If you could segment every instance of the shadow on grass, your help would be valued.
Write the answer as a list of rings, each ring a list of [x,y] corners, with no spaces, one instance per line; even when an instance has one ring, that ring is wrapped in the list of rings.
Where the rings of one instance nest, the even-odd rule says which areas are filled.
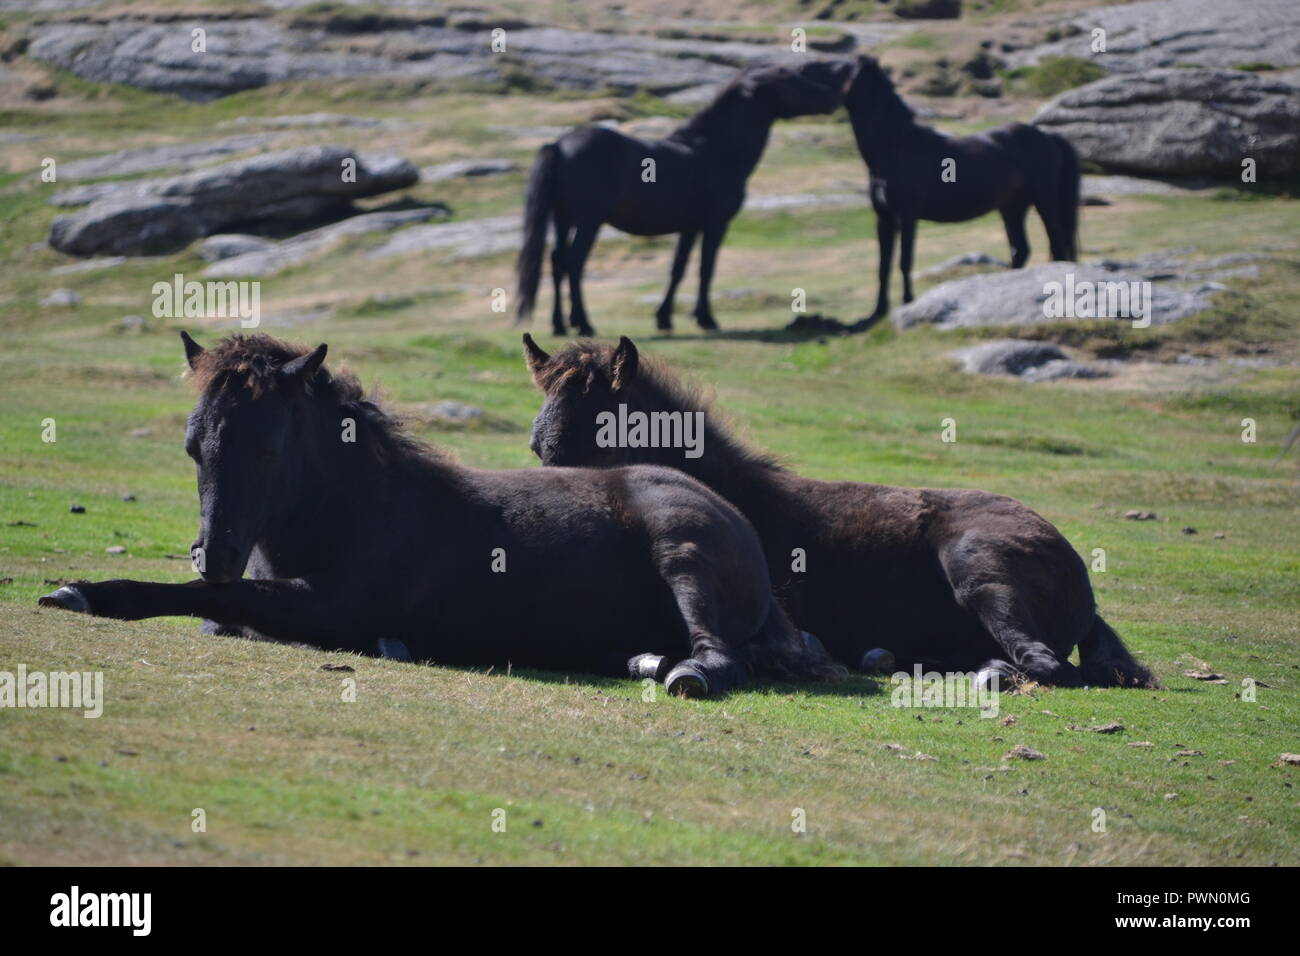
[[[811,682],[753,681],[736,690],[739,692],[757,692],[777,695],[806,694],[810,696],[827,696],[849,698],[857,698],[878,695],[887,685],[887,679],[874,679],[861,675],[851,675],[849,679],[835,684]],[[508,676],[524,679],[540,683],[582,685],[608,692],[625,692],[635,696],[640,695],[641,680],[580,672],[560,672],[529,669],[513,669]],[[454,668],[481,674],[488,672],[481,668]],[[489,672],[494,676],[507,676],[503,670],[494,669]],[[724,700],[731,695],[725,694],[711,699]]]

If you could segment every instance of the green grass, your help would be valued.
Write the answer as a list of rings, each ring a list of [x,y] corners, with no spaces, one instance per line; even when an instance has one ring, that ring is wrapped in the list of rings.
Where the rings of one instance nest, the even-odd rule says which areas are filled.
[[[407,91],[405,99],[372,83],[296,84],[198,105],[117,89],[84,89],[62,76],[67,103],[11,111],[15,124],[38,120],[48,139],[0,160],[0,667],[104,672],[105,714],[0,708],[0,862],[21,863],[748,863],[1298,864],[1300,777],[1278,754],[1300,751],[1300,530],[1295,459],[1274,462],[1300,411],[1296,364],[1300,207],[1289,193],[1234,191],[1230,229],[1219,196],[1125,197],[1082,213],[1084,257],[1123,257],[1163,250],[1267,253],[1258,278],[1230,281],[1215,310],[1184,324],[1142,331],[1087,321],[1031,330],[1087,355],[1128,357],[1132,370],[1107,381],[1037,385],[959,375],[948,351],[1006,330],[947,333],[877,329],[865,337],[792,340],[781,335],[793,287],[806,289],[810,308],[849,318],[865,313],[875,291],[874,225],[868,208],[812,208],[737,217],[721,254],[714,303],[724,334],[697,336],[682,304],[675,337],[654,336],[648,297],[661,295],[672,246],[668,239],[598,244],[586,284],[593,319],[603,336],[634,335],[642,349],[710,385],[744,437],[810,475],[911,485],[979,487],[1015,496],[1053,520],[1088,561],[1103,548],[1107,570],[1092,574],[1102,613],[1166,684],[1162,691],[1048,690],[1002,698],[996,721],[966,711],[893,708],[887,681],[860,677],[836,688],[755,687],[716,701],[643,700],[640,684],[575,674],[481,672],[407,665],[199,635],[194,621],[107,622],[36,608],[36,598],[62,580],[117,577],[185,581],[198,504],[180,438],[192,399],[175,330],[185,325],[206,343],[230,327],[151,318],[150,286],[158,278],[202,269],[195,251],[101,271],[51,275],[66,259],[41,246],[56,211],[30,173],[47,152],[65,159],[155,142],[207,139],[222,119],[325,109],[408,120],[365,144],[427,162],[506,155],[526,168],[537,143],[507,128],[578,123],[595,114],[674,117],[680,110],[653,98],[586,101],[550,94]],[[450,398],[486,408],[482,426],[456,429],[411,416],[415,432],[477,466],[531,467],[526,432],[539,403],[522,366],[517,331],[489,308],[492,288],[512,288],[510,255],[460,261],[438,253],[371,261],[365,239],[262,282],[264,314],[320,309],[325,317],[270,332],[330,345],[330,363],[347,363],[399,408]],[[860,187],[866,178],[844,122],[821,117],[779,126],[749,192],[764,195]],[[523,173],[412,189],[415,198],[448,202],[459,219],[518,211]],[[997,216],[919,228],[916,272],[969,249],[1006,253]],[[79,308],[43,309],[37,302],[57,286],[82,294]],[[1003,760],[1020,743],[1046,753],[1045,761]],[[1228,683],[1196,682],[1183,672],[1207,666]],[[1035,262],[1048,246],[1037,219],[1030,223]],[[958,443],[940,442],[940,421],[957,419]],[[121,331],[125,314],[148,316],[143,333]],[[1206,368],[1173,363],[1187,352],[1217,359]],[[1242,418],[1257,421],[1258,442],[1241,442]],[[1240,699],[1245,678],[1261,682],[1255,703]],[[1155,510],[1157,521],[1125,521],[1128,509]],[[1126,731],[1108,736],[1085,729],[1118,720]],[[57,443],[41,441],[45,418],[57,421]],[[193,809],[207,812],[207,832],[191,831]],[[341,699],[346,678],[357,680],[356,702]],[[1097,807],[1107,813],[1106,833],[1092,830]],[[791,830],[797,809],[806,812],[806,833]],[[495,809],[505,810],[506,832],[492,830]]]

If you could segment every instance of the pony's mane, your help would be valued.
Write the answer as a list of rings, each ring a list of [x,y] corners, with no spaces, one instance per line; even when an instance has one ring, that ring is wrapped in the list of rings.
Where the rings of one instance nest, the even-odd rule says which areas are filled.
[[[670,134],[666,139],[678,142],[687,142],[704,132],[716,122],[720,113],[743,88],[754,85],[754,75],[774,68],[768,64],[760,64],[742,70],[723,87],[709,104],[697,112]]]
[[[870,84],[874,89],[886,117],[890,119],[915,121],[915,113],[898,92],[888,74],[875,58],[862,56],[857,74],[852,82],[849,95],[862,90]]]
[[[244,335],[235,333],[198,354],[189,377],[204,395],[220,391],[245,391],[255,399],[280,387],[277,372],[283,365],[312,351],[309,347],[284,341],[264,334]],[[387,460],[397,457],[419,458],[441,464],[450,460],[441,452],[405,432],[400,419],[383,405],[377,392],[367,398],[357,376],[346,368],[333,372],[322,365],[306,384],[305,393],[319,404],[337,409],[370,427],[359,428],[358,433],[369,438],[378,457]]]
[[[721,445],[732,465],[772,470],[785,470],[775,457],[753,450],[732,434],[729,425],[713,407],[713,401],[698,385],[684,381],[659,360],[638,352],[637,371],[633,386],[655,410],[704,411],[709,442],[715,447]],[[597,380],[612,381],[614,347],[584,340],[571,345],[556,354],[537,372],[537,384],[548,394],[562,385],[572,382],[580,385],[585,394]]]

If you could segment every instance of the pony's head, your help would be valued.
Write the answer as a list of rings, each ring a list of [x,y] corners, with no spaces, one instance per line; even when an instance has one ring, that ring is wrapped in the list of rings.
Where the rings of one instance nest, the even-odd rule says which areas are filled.
[[[736,86],[743,94],[763,103],[772,117],[782,119],[809,115],[830,113],[841,105],[850,68],[842,61],[812,61],[797,67],[764,64],[745,69],[736,80]]]
[[[900,115],[910,119],[912,115],[911,111],[897,94],[888,72],[873,58],[864,55],[860,55],[848,63],[850,71],[844,90],[843,101],[851,117],[858,119],[878,120],[888,118],[889,112],[898,111]]]
[[[228,337],[207,350],[182,331],[186,357],[200,396],[188,419],[184,448],[196,464],[200,507],[200,528],[192,548],[200,550],[195,561],[205,582],[226,583],[241,577],[254,547],[263,536],[286,495],[291,493],[302,468],[301,451],[296,440],[302,436],[311,392],[337,387],[322,365],[328,347],[322,344],[312,351],[262,335]],[[349,390],[355,383],[345,379],[340,383]]]

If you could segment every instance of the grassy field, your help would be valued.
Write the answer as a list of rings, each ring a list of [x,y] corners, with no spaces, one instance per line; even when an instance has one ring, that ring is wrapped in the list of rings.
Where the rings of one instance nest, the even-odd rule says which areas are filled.
[[[105,712],[0,709],[0,863],[759,863],[1300,864],[1300,771],[1278,760],[1300,750],[1300,512],[1295,458],[1274,462],[1296,419],[1300,209],[1294,198],[1220,190],[1175,198],[1131,196],[1083,212],[1084,258],[1168,251],[1267,253],[1258,278],[1231,281],[1212,314],[1157,331],[1072,322],[1045,332],[1085,356],[1126,356],[1130,363],[1110,380],[1039,385],[960,375],[948,352],[996,331],[795,339],[783,334],[793,287],[807,289],[810,309],[854,319],[874,300],[875,226],[866,206],[741,214],[723,247],[715,290],[722,335],[695,335],[682,302],[676,337],[653,336],[652,310],[667,273],[671,239],[599,243],[586,284],[592,317],[602,336],[634,335],[642,348],[712,387],[744,436],[808,475],[944,487],[974,486],[1018,497],[1056,523],[1085,558],[1104,548],[1107,568],[1092,575],[1103,614],[1166,685],[1160,691],[1044,690],[1002,698],[996,720],[968,710],[894,708],[887,680],[861,677],[831,689],[761,686],[718,700],[645,699],[640,684],[566,673],[472,673],[198,635],[195,621],[110,622],[36,608],[36,598],[64,580],[122,577],[185,581],[198,504],[181,438],[192,397],[176,330],[185,327],[206,343],[234,329],[232,321],[152,319],[152,282],[203,268],[195,251],[94,271],[51,274],[69,261],[42,244],[54,214],[38,164],[132,147],[211,138],[221,120],[324,110],[399,119],[407,124],[366,134],[364,148],[397,150],[419,164],[492,155],[527,163],[539,142],[510,128],[675,111],[659,101],[392,91],[361,83],[256,91],[203,106],[51,76],[60,94],[47,104],[12,106],[6,119],[45,138],[3,148],[0,174],[0,669],[103,671]],[[523,367],[516,330],[490,308],[493,288],[511,288],[511,256],[458,259],[439,253],[370,260],[371,236],[262,282],[265,331],[329,348],[406,414],[416,433],[477,466],[532,467],[526,432],[539,403]],[[866,178],[844,121],[824,117],[781,125],[750,189],[755,196],[859,188]],[[518,211],[525,173],[412,188],[413,198],[448,202],[459,220]],[[992,216],[966,224],[920,226],[917,272],[968,249],[1006,254],[1000,222]],[[476,427],[450,428],[420,411],[439,398],[472,402],[488,412]],[[82,295],[75,309],[39,305],[58,286]],[[347,141],[346,131],[297,133],[292,142]],[[1011,99],[999,111],[1027,119],[1036,103]],[[1046,754],[1044,761],[1004,757],[1020,743]],[[1036,218],[1029,237],[1041,262],[1048,243]],[[956,128],[991,122],[974,104]],[[940,441],[941,420],[956,419],[958,442]],[[1258,441],[1242,442],[1242,419],[1257,421]],[[1220,673],[1223,684],[1187,678],[1189,669]],[[1156,521],[1125,521],[1128,509],[1154,510]],[[196,808],[206,813],[206,833],[191,830]],[[1120,734],[1088,730],[1118,721]],[[53,417],[58,441],[41,440]]]

